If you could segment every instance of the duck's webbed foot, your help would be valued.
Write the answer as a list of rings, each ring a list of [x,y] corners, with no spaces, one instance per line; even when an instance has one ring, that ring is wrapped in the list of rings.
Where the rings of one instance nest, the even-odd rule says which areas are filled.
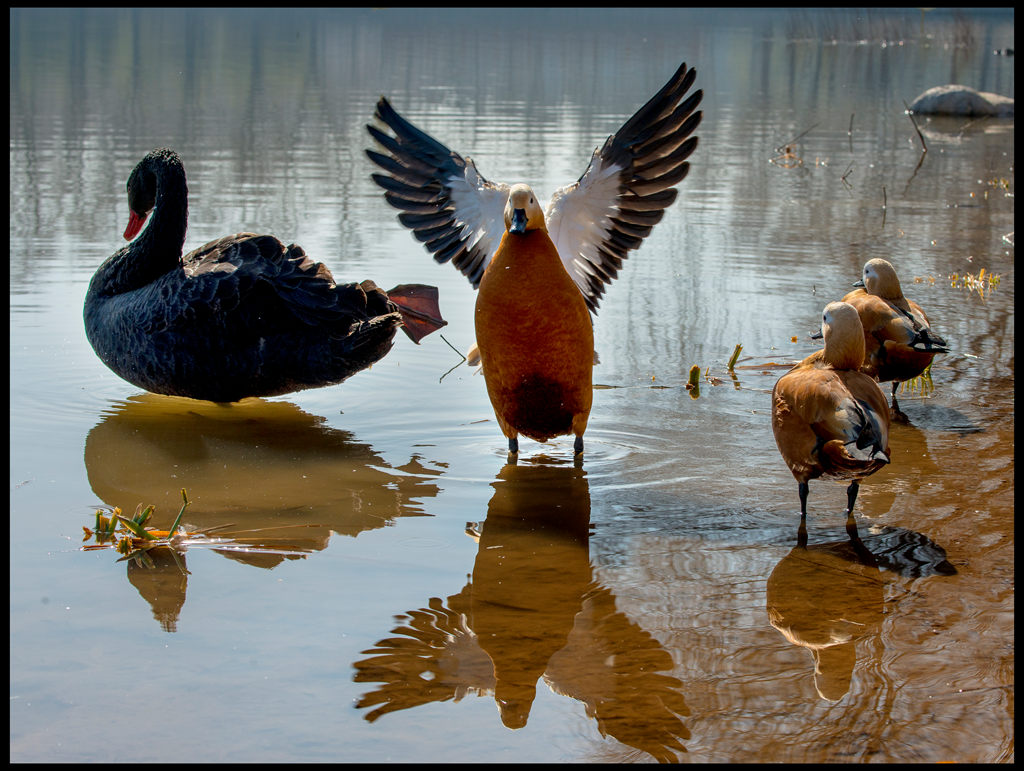
[[[890,411],[890,418],[893,422],[897,422],[903,424],[909,424],[909,419],[906,414],[902,412],[899,408],[898,402],[896,398],[896,392],[899,385],[899,381],[893,383]]]

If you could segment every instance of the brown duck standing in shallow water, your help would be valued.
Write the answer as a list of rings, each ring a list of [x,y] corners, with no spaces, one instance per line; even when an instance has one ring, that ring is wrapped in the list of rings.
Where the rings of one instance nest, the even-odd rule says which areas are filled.
[[[906,416],[899,410],[896,393],[900,383],[918,377],[931,363],[936,353],[948,353],[947,343],[932,331],[927,316],[918,304],[904,297],[899,279],[892,264],[883,259],[875,258],[864,264],[862,279],[853,285],[861,288],[847,294],[842,301],[851,304],[857,309],[864,331],[866,350],[862,370],[882,382],[892,381],[892,412],[894,418],[906,422]]]
[[[405,284],[385,293],[371,281],[336,285],[327,267],[308,258],[299,245],[286,246],[273,236],[241,233],[216,240],[182,257],[187,221],[187,188],[183,164],[175,151],[163,147],[147,154],[132,172],[126,185],[131,216],[124,237],[134,241],[111,256],[95,273],[85,298],[84,317],[87,338],[101,360],[121,378],[151,392],[228,403],[252,396],[271,396],[339,383],[382,358],[390,349],[399,326],[415,341],[446,324],[438,309],[436,287]],[[142,235],[135,239],[152,210],[153,217]]]
[[[575,434],[575,453],[583,453],[583,437],[592,404],[593,328],[584,297],[563,267],[545,224],[544,215],[530,187],[519,183],[511,188],[505,214],[507,230],[481,279],[475,313],[476,336],[488,392],[499,426],[509,441],[509,452],[518,452],[518,433],[540,442],[560,435]]]
[[[819,478],[850,482],[847,491],[847,532],[853,540],[858,538],[853,512],[860,481],[891,462],[888,443],[889,413],[885,398],[874,379],[861,371],[865,352],[863,330],[856,309],[848,303],[836,302],[825,306],[822,325],[824,349],[807,357],[777,381],[772,394],[772,428],[781,455],[798,482],[801,516],[798,540],[802,546],[806,543],[806,512],[809,480]]]
[[[629,251],[638,247],[677,196],[676,186],[686,175],[697,138],[691,135],[700,122],[701,90],[687,96],[697,73],[683,64],[663,87],[596,151],[580,180],[556,191],[546,209],[540,206],[530,187],[489,182],[477,172],[476,165],[409,123],[382,97],[375,116],[394,132],[393,136],[370,124],[367,129],[385,152],[367,151],[369,158],[387,173],[372,175],[390,204],[403,211],[398,217],[440,262],[451,261],[480,291],[475,309],[477,343],[488,392],[511,454],[517,453],[519,433],[541,442],[561,434],[575,434],[574,452],[580,456],[592,400],[593,330],[586,309],[595,312],[606,287],[617,275]]]

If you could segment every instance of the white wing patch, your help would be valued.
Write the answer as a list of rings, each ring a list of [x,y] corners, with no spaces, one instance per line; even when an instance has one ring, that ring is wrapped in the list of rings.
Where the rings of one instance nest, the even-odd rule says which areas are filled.
[[[604,281],[609,278],[595,267],[603,262],[599,247],[612,229],[611,218],[618,214],[619,178],[624,167],[619,164],[603,164],[596,151],[589,167],[578,182],[561,188],[554,193],[545,213],[548,231],[566,269],[585,296],[591,291],[588,276]]]
[[[556,190],[544,214],[548,231],[564,265],[585,298],[589,309],[595,312],[606,287],[614,280],[630,251],[638,248],[677,196],[676,187],[689,171],[688,157],[698,145],[694,133],[702,118],[700,89],[687,96],[697,74],[683,62],[668,82],[595,151],[585,172],[576,183]],[[509,184],[489,182],[479,173],[471,159],[463,157],[407,121],[382,97],[377,104],[376,117],[395,133],[389,134],[370,124],[366,128],[384,152],[367,149],[367,156],[385,172],[372,175],[391,205],[403,211],[399,218],[440,262],[450,261],[476,286],[505,233],[504,210],[510,190]]]
[[[462,227],[468,250],[480,252],[487,255],[484,264],[485,268],[493,256],[505,231],[504,211],[508,198],[510,187],[507,183],[490,183],[479,174],[471,158],[467,158],[465,172],[462,178],[454,175],[447,180],[450,198],[455,207],[455,224]]]

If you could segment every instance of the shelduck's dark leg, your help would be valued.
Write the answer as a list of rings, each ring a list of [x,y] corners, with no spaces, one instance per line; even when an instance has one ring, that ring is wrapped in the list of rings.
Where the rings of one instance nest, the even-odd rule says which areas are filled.
[[[860,540],[853,512],[854,506],[859,489],[859,482],[853,481],[849,486],[847,490],[848,503],[846,527],[847,532],[852,541],[858,542]]]
[[[896,393],[900,384],[899,381],[894,381],[892,386],[891,409],[891,416],[894,421],[908,424],[909,420],[905,414],[899,408],[896,396]]]
[[[574,453],[577,455],[581,455],[583,452],[583,439],[582,435],[576,435],[574,443]]]
[[[518,453],[518,437],[510,437],[508,440],[508,449],[509,453],[514,455]]]
[[[809,487],[807,482],[800,482],[798,488],[800,501],[801,515],[800,524],[798,530],[798,547],[806,547],[808,539],[806,525],[806,510]]]

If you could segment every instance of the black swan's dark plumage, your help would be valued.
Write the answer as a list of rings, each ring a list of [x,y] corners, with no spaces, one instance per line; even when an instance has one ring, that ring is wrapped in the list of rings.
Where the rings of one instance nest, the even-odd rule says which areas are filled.
[[[95,273],[85,298],[84,317],[87,338],[101,360],[124,380],[152,392],[228,403],[250,396],[270,396],[339,383],[383,357],[391,348],[396,330],[402,326],[414,341],[445,324],[437,311],[435,287],[404,285],[386,293],[371,281],[336,285],[327,267],[308,258],[300,246],[286,246],[273,236],[242,233],[218,239],[182,257],[187,221],[187,187],[183,166],[176,152],[163,147],[150,153],[134,168],[127,185],[131,218],[124,237],[133,238],[155,206],[150,224],[140,236],[106,260]]]

